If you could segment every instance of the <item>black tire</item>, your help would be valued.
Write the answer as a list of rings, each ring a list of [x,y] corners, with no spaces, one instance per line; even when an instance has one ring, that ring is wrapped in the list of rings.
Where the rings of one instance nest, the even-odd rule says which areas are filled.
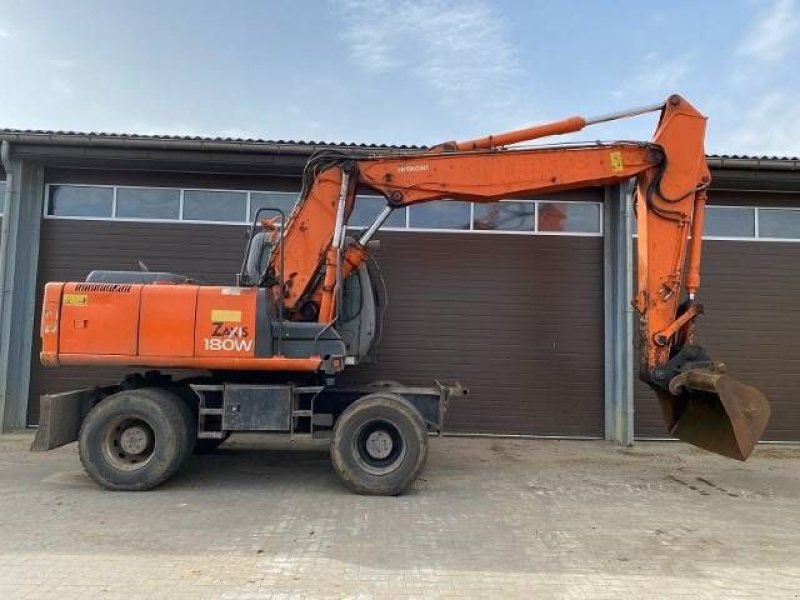
[[[375,393],[364,396],[353,403],[340,415],[334,426],[330,452],[335,471],[348,488],[360,494],[393,496],[400,494],[412,484],[424,468],[428,452],[428,438],[424,422],[416,409],[400,396],[386,393]]]
[[[198,428],[197,421],[197,408],[189,404],[182,395],[178,389],[168,389],[151,388],[152,391],[161,395],[166,400],[168,396],[177,405],[186,429],[186,435],[185,444],[183,450],[183,455],[180,462],[181,466],[193,454],[197,438],[197,432]]]
[[[152,489],[170,478],[191,454],[195,442],[194,417],[192,411],[181,398],[166,390],[154,387],[122,391],[109,396],[93,407],[83,422],[79,437],[79,449],[81,462],[92,479],[107,490],[136,491]]]

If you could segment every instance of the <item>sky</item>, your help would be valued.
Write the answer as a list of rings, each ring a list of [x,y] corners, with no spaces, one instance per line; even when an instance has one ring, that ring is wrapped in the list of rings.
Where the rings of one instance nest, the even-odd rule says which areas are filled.
[[[0,91],[0,127],[236,137],[311,141],[422,144],[475,137],[577,114],[590,116],[661,101],[671,93],[681,93],[709,117],[707,148],[711,153],[800,156],[800,0],[675,0],[659,3],[637,0],[139,0],[0,0],[0,61],[4,67]],[[589,129],[569,137],[573,140],[649,139],[654,126],[654,114]]]

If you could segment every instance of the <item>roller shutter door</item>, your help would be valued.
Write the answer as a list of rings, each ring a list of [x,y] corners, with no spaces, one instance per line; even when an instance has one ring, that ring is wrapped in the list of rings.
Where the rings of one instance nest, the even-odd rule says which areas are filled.
[[[772,403],[772,417],[764,439],[800,441],[800,402],[797,397],[800,386],[800,311],[798,301],[800,297],[800,243],[785,242],[729,241],[709,240],[704,245],[701,298],[707,312],[698,321],[699,341],[709,349],[714,359],[725,362],[731,374],[743,382],[760,388]],[[635,396],[635,435],[640,438],[666,437],[654,396],[644,384],[637,382]]]
[[[436,380],[457,380],[470,390],[468,398],[451,404],[447,417],[447,430],[465,432],[602,437],[603,431],[603,283],[602,237],[403,233],[383,233],[379,255],[391,294],[385,334],[379,348],[379,364],[360,367],[347,376],[360,381],[393,380],[427,385]]]

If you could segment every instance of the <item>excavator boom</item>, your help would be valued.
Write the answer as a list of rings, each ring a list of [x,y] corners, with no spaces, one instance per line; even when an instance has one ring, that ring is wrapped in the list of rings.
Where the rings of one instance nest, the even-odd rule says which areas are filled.
[[[636,294],[633,303],[639,318],[640,377],[656,391],[668,432],[685,441],[729,457],[745,460],[763,433],[769,418],[769,404],[759,391],[729,378],[722,363],[715,363],[695,340],[695,318],[703,311],[698,299],[704,212],[710,178],[704,151],[706,118],[684,99],[675,95],[662,104],[591,119],[578,117],[470,141],[443,143],[426,152],[364,157],[329,151],[311,157],[304,175],[304,190],[286,226],[281,246],[273,246],[268,271],[278,300],[291,318],[335,323],[342,281],[369,256],[368,243],[392,210],[424,202],[453,200],[488,203],[511,197],[525,197],[585,187],[622,183],[636,177],[635,209],[638,221]],[[577,131],[590,124],[660,110],[660,120],[652,141],[514,148],[506,145]],[[348,243],[345,231],[358,188],[367,188],[386,197],[387,207],[357,241]]]

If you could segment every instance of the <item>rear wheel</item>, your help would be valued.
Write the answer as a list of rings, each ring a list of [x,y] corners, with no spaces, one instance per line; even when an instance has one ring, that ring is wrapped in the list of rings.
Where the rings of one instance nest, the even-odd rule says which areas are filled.
[[[193,413],[181,398],[166,390],[155,388],[143,388],[119,392],[104,399],[91,410],[83,422],[79,438],[80,459],[87,473],[100,485],[111,490],[146,490],[158,486],[172,476],[191,454],[194,444]]]
[[[402,493],[413,483],[424,467],[427,458],[428,440],[425,425],[418,412],[403,398],[393,394],[377,393],[362,397],[346,409],[335,423],[331,445],[331,458],[337,474],[348,487],[358,493],[374,495],[396,495]]]

